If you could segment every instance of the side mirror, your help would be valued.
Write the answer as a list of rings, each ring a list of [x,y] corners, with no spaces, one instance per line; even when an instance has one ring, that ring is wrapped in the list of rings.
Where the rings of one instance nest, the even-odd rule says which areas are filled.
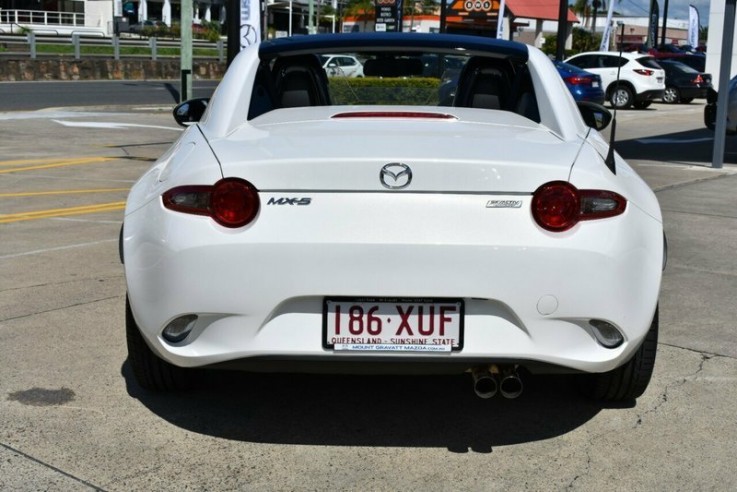
[[[186,127],[194,124],[200,121],[206,109],[209,102],[209,98],[197,98],[182,102],[173,109],[173,116],[176,122],[181,126]]]
[[[587,126],[591,127],[597,130],[603,130],[609,125],[612,119],[612,114],[602,105],[586,101],[579,101],[577,104],[582,117]]]

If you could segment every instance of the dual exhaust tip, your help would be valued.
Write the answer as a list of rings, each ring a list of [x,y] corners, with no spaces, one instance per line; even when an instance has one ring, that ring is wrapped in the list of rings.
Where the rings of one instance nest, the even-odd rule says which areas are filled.
[[[516,366],[502,367],[495,365],[472,368],[471,373],[473,380],[473,388],[476,395],[483,399],[488,399],[493,397],[499,392],[505,399],[514,399],[520,396],[523,391],[523,384],[521,379],[518,374]]]

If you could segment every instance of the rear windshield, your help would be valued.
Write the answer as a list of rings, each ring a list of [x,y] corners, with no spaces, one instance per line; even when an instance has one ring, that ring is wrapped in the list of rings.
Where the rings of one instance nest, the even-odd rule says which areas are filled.
[[[637,62],[641,64],[643,66],[647,68],[656,69],[663,69],[658,64],[654,57],[653,57],[645,56],[647,57],[643,57],[637,58]]]
[[[370,51],[288,55],[262,60],[255,82],[249,114],[249,120],[274,109],[310,106],[397,105],[432,106],[454,106],[520,112],[520,107],[525,105],[524,116],[539,122],[533,84],[526,64],[503,57],[491,57],[475,54],[420,51],[375,50]]]

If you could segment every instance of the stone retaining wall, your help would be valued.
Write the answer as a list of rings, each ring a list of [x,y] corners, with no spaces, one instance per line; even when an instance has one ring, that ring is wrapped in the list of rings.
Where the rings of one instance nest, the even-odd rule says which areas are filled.
[[[181,78],[180,65],[179,60],[147,60],[125,59],[118,60],[106,59],[94,59],[72,60],[59,58],[55,59],[11,59],[3,58],[0,64],[0,81],[68,80],[177,80]],[[226,67],[225,63],[214,61],[194,61],[193,66],[193,79],[221,79]]]

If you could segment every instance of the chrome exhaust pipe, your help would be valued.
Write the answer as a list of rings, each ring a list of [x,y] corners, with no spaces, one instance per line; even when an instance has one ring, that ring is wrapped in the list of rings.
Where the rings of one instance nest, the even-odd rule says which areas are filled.
[[[500,391],[503,397],[509,399],[514,399],[520,396],[523,391],[523,383],[517,372],[516,368],[512,368],[511,370],[505,371],[500,383],[499,386]]]
[[[473,386],[475,394],[482,399],[488,399],[493,397],[497,392],[499,387],[498,374],[498,370],[495,365],[488,367],[480,367],[472,369]]]

